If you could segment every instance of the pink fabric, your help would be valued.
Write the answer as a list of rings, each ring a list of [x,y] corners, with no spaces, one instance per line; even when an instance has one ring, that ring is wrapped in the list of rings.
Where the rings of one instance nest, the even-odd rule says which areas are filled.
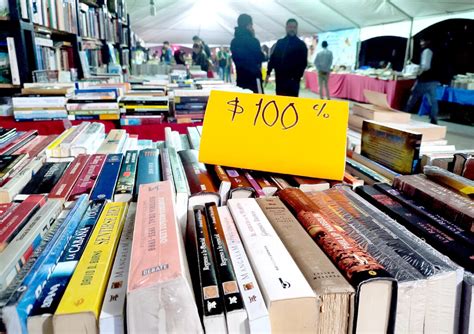
[[[348,99],[360,102],[367,102],[363,93],[364,89],[380,92],[387,94],[388,101],[391,107],[397,109],[402,110],[410,94],[410,90],[415,80],[381,80],[374,78],[353,74],[339,74],[335,73],[330,75],[329,80],[329,88],[331,96],[339,98]],[[307,71],[305,73],[306,87],[312,91],[319,94],[318,76],[317,72]]]

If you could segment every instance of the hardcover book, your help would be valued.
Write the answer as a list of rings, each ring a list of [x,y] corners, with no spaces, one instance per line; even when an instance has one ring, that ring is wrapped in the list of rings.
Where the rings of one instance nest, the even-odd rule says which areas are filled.
[[[182,236],[175,216],[171,185],[170,181],[141,185],[138,199],[134,233],[133,237],[127,293],[127,324],[129,333],[173,332],[202,333],[202,328],[192,290],[184,248]],[[155,236],[153,231],[159,231],[159,237]],[[153,304],[148,303],[151,297]]]
[[[122,230],[127,208],[127,203],[115,203],[106,203],[83,254],[78,263],[65,292],[53,317],[53,324],[54,332],[68,332],[72,328],[81,328],[84,332],[91,333],[98,333],[98,319],[113,262],[113,260]]]
[[[116,185],[118,179],[123,157],[123,154],[120,153],[116,154],[108,154],[101,171],[93,188],[90,196],[90,200],[112,200],[114,196]]]
[[[286,248],[255,200],[256,199],[229,199],[228,205],[236,224],[266,302],[270,318],[272,332],[291,333],[301,332],[313,333],[317,331],[317,318],[319,311],[316,296]]]
[[[419,157],[422,135],[418,133],[396,129],[368,121],[364,121],[362,133],[362,139],[361,154],[366,157],[400,174],[413,174],[419,166]]]
[[[315,293],[318,299],[318,333],[349,333],[352,326],[351,321],[353,319],[354,305],[354,289],[346,280],[326,255],[305,231],[279,198],[273,197],[271,198],[264,198],[256,199],[258,203],[305,277]],[[329,313],[324,310],[331,310]]]
[[[91,202],[88,206],[77,228],[72,236],[51,275],[43,289],[41,294],[33,306],[28,318],[28,333],[53,333],[53,316],[65,291],[70,279],[85,248],[96,223],[104,206],[104,202]],[[85,194],[81,198],[88,198]],[[84,200],[80,198],[78,201]]]
[[[121,167],[120,172],[115,191],[114,200],[117,202],[128,202],[132,200],[133,196],[133,192],[135,187],[136,173],[138,162],[138,156],[139,152],[136,150],[128,151],[125,153],[124,160]]]
[[[246,176],[241,175],[239,171],[235,169],[224,167],[224,169],[231,183],[231,189],[229,192],[229,199],[234,198],[246,198],[253,197],[255,192],[252,186],[249,182],[245,177]]]
[[[74,160],[68,167],[58,182],[51,191],[48,197],[53,198],[61,199],[64,201],[68,198],[81,173],[86,166],[90,160],[90,156],[82,154],[77,156]]]

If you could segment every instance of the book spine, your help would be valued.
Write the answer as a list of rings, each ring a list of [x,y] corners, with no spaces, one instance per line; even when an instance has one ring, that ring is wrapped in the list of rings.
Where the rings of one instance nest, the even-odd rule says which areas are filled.
[[[236,277],[245,307],[248,314],[250,333],[259,332],[261,333],[270,332],[270,323],[268,311],[261,291],[243,244],[229,210],[227,207],[219,207],[218,212],[231,260],[235,271]]]
[[[252,188],[251,184],[247,181],[244,176],[240,175],[239,171],[238,171],[234,169],[224,168],[225,171],[231,183],[233,189],[238,188]]]
[[[474,244],[474,237],[468,232],[437,214],[435,214],[428,210],[423,206],[408,198],[395,189],[391,188],[389,185],[383,184],[377,184],[373,186],[379,190],[396,200],[404,206],[415,212],[422,217],[430,222],[434,226],[438,228],[447,233],[452,235],[467,246],[472,247]]]
[[[34,316],[43,315],[53,315],[56,310],[79,260],[81,257],[104,206],[104,202],[91,202],[88,206],[79,224],[67,245],[64,252],[58,262],[46,284],[41,294],[34,305],[29,315],[29,318]]]
[[[134,150],[132,151],[127,151],[123,162],[121,167],[116,189],[115,190],[115,198],[118,195],[129,195],[131,200],[133,193],[134,188],[135,184],[135,180],[137,167],[138,151]]]
[[[264,197],[266,196],[262,189],[258,183],[252,176],[249,172],[244,172],[244,175],[256,193],[258,197]]]
[[[46,151],[48,157],[51,157],[53,152],[61,143],[73,130],[73,128],[70,128],[66,130],[53,141],[47,146]]]
[[[93,189],[90,196],[90,200],[112,200],[113,198],[115,189],[119,174],[123,156],[123,154],[108,154],[105,162],[101,172]]]
[[[211,178],[204,164],[198,161],[198,151],[194,150],[183,150],[178,153],[182,162],[185,173],[189,186],[191,194],[198,194],[202,192],[212,192],[217,193],[218,191],[213,183]]]
[[[7,43],[8,53],[9,58],[10,70],[12,78],[12,83],[15,85],[21,85],[21,81],[19,71],[17,58],[16,53],[15,42],[13,37],[7,37],[6,39]]]
[[[53,323],[55,332],[59,332],[63,329],[67,329],[70,324],[67,315],[87,312],[92,313],[97,321],[112,266],[113,258],[116,251],[122,230],[127,207],[127,203],[107,203],[104,208],[101,214],[88,243],[77,265],[73,275],[55,313]]]
[[[218,279],[221,285],[220,289],[223,294],[225,312],[228,313],[237,310],[243,310],[243,303],[241,294],[240,294],[237,281],[230,257],[221,222],[218,212],[216,203],[207,203],[205,207],[206,216],[206,220],[208,224],[208,228],[211,241]]]
[[[183,166],[179,157],[175,149],[173,148],[168,148],[168,152],[170,157],[170,161],[173,175],[173,179],[176,191],[176,193],[183,193],[189,195],[190,192],[189,187],[184,170]]]
[[[48,200],[46,204],[36,213],[21,232],[16,236],[5,250],[0,253],[0,261],[3,265],[0,269],[0,292],[6,289],[29,259],[35,250],[40,244],[44,236],[62,209],[62,205],[61,201],[53,200]]]
[[[69,240],[79,224],[81,218],[87,207],[87,200],[84,196],[67,216],[65,221],[60,228],[58,232],[53,238],[43,252],[37,259],[29,274],[25,278],[15,293],[10,299],[3,312],[5,325],[6,323],[7,332],[16,333],[27,333],[27,317],[36,300],[64,250]]]
[[[139,189],[142,184],[146,184],[153,183],[161,181],[161,176],[159,164],[159,151],[156,149],[145,149],[140,151],[138,162],[137,172],[137,176],[134,195],[136,199],[138,195]]]
[[[447,186],[464,195],[469,196],[474,196],[474,182],[466,178],[459,176],[448,171],[435,166],[425,166],[423,171],[426,176],[431,179],[440,184]]]
[[[5,147],[1,149],[0,154],[1,155],[7,155],[11,154],[21,147],[25,145],[34,138],[37,134],[37,130],[32,130],[28,131],[22,135],[16,138],[12,141]]]
[[[83,170],[87,164],[89,160],[89,156],[85,155],[79,155],[69,166],[66,170],[65,173],[51,191],[48,197],[51,198],[56,198],[64,200],[68,197],[80,175]]]
[[[53,188],[57,183],[62,176],[69,163],[65,162],[60,163],[48,163],[44,164],[42,168],[36,173],[28,184],[22,189],[21,194],[49,194]]]
[[[20,231],[39,208],[45,204],[46,200],[45,196],[41,195],[31,195],[26,199],[17,207],[13,210],[5,215],[2,219],[2,224],[0,228],[0,253],[7,247],[9,243]]]
[[[102,168],[104,164],[106,159],[106,155],[101,154],[97,154],[92,156],[89,160],[87,165],[82,172],[74,186],[67,200],[68,201],[73,201],[77,199],[80,195],[85,194],[89,194],[93,188]]]
[[[429,223],[421,217],[407,209],[390,197],[371,187],[367,186],[357,188],[356,193],[393,218],[417,236],[420,236],[436,249],[441,252],[447,255],[470,272],[474,271],[474,254],[470,249],[459,243],[451,236],[445,233]]]
[[[124,313],[130,262],[136,210],[136,204],[132,202],[129,206],[123,230],[118,247],[104,299],[99,319],[99,328],[102,333],[110,332],[117,333],[126,333],[124,326],[126,322]]]
[[[216,266],[212,254],[212,246],[205,214],[205,210],[203,206],[198,206],[193,209],[198,249],[198,262],[200,282],[200,291],[203,314],[204,318],[219,315],[224,315],[224,308],[223,297],[221,294],[219,287],[219,282],[217,278]]]
[[[29,183],[32,178],[34,174],[38,172],[42,165],[41,159],[33,159],[30,163],[21,170],[16,176],[6,183],[0,188],[0,202],[4,203],[11,202],[16,195]]]
[[[161,159],[161,167],[164,181],[169,180],[170,180],[174,189],[174,184],[173,173],[172,173],[170,157],[169,152],[167,148],[166,148],[161,151],[160,157]]]

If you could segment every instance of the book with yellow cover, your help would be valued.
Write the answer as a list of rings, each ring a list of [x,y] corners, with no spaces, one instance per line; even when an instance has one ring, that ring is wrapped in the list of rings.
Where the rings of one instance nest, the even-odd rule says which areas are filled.
[[[66,138],[74,131],[74,127],[70,127],[72,128],[67,129],[52,142],[50,143],[46,149],[46,153],[48,158],[52,156],[53,152],[58,149],[60,145],[64,140]]]
[[[127,209],[127,203],[107,203],[102,213],[90,239],[73,275],[54,316],[53,322],[54,332],[59,333],[66,333],[71,331],[87,333],[99,333],[97,321],[99,316],[113,261],[123,227]]]

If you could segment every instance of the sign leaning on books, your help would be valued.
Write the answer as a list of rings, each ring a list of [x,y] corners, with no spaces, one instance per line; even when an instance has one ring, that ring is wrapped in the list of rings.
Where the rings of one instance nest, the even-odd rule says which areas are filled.
[[[346,135],[349,111],[348,103],[339,101],[330,101],[290,97],[217,91],[212,90],[205,115],[199,157],[200,162],[218,165],[327,179],[342,180],[344,175],[346,148]]]

